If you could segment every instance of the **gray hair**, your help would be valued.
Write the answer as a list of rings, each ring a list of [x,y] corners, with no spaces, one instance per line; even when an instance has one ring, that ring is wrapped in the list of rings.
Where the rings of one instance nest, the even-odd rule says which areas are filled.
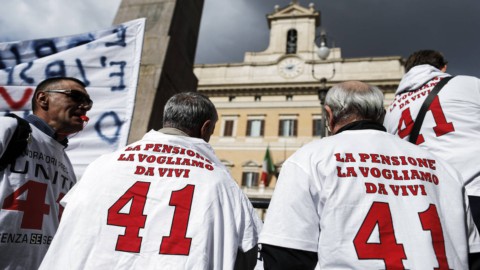
[[[382,124],[384,112],[383,100],[384,100],[382,91],[377,87],[358,81],[348,81],[335,85],[328,91],[325,102],[331,109],[333,114],[333,120],[338,123],[340,123],[352,117],[356,118],[358,120],[371,120]]]
[[[168,100],[164,108],[163,119],[163,126],[166,127],[176,128],[188,133],[199,131],[203,125],[207,120],[216,121],[218,118],[217,112],[213,103],[204,95],[194,92],[183,92],[185,93],[180,93],[173,96]]]

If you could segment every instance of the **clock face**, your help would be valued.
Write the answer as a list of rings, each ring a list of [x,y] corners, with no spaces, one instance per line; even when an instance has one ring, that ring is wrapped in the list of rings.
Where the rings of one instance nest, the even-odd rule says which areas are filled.
[[[299,75],[303,72],[303,63],[300,59],[296,58],[286,58],[281,61],[278,66],[278,70],[280,74],[281,75],[286,78],[293,78]]]

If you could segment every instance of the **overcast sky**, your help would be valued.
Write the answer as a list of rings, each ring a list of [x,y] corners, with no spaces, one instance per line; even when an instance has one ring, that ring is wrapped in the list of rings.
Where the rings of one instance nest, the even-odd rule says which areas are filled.
[[[334,40],[336,47],[341,47],[343,58],[379,56],[398,56],[407,57],[411,53],[420,49],[435,49],[443,52],[449,62],[448,71],[454,75],[463,74],[480,77],[480,1],[475,0],[349,0],[298,0],[301,5],[306,6],[314,2],[316,10],[320,10],[322,27],[326,29],[330,42]],[[258,52],[267,49],[269,31],[265,15],[273,12],[276,3],[283,7],[289,4],[292,0],[206,0],[205,3],[196,60],[197,63],[241,62],[246,51]]]
[[[341,47],[344,58],[380,56],[401,56],[406,57],[415,50],[430,48],[442,51],[449,62],[449,72],[455,75],[464,74],[480,77],[480,18],[480,1],[476,0],[353,0],[298,0],[304,7],[313,2],[317,10],[321,12],[322,27],[326,29],[330,42],[334,40],[336,47]],[[256,52],[263,51],[268,47],[269,31],[266,20],[266,15],[272,13],[276,4],[285,7],[292,0],[205,0],[204,8],[197,51],[196,63],[213,63],[242,62],[246,51]],[[50,37],[81,33],[96,30],[110,26],[121,0],[1,0],[0,19],[0,41],[8,41]]]

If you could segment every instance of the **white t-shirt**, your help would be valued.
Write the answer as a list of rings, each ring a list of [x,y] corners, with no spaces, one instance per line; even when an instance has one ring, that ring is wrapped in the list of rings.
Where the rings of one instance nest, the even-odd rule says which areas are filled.
[[[41,262],[51,242],[59,224],[59,218],[63,209],[58,203],[76,182],[74,171],[64,150],[64,146],[32,125],[30,125],[32,129],[32,141],[28,144],[26,153],[17,159],[13,168],[9,166],[0,173],[0,269],[38,269]],[[17,120],[10,117],[0,117],[0,155],[3,155],[17,125]]]
[[[471,218],[463,188],[461,177],[452,167],[420,148],[388,133],[376,130],[347,130],[333,136],[313,142],[301,148],[284,163],[268,210],[259,242],[282,247],[318,252],[320,269],[385,269],[387,265],[393,269],[434,269],[440,261],[451,269],[468,269],[467,253],[480,251],[479,236]]]
[[[238,249],[247,251],[256,246],[261,223],[251,204],[226,169],[215,156],[211,147],[201,139],[168,135],[155,131],[150,131],[140,140],[115,153],[102,156],[90,165],[78,185],[69,193],[63,218],[58,231],[40,269],[232,269]]]
[[[437,97],[432,103],[424,119],[417,144],[444,159],[452,165],[461,173],[466,185],[468,195],[480,196],[480,80],[474,77],[466,76],[457,76],[452,79],[442,88]],[[408,141],[411,129],[422,105],[428,94],[441,78],[449,75],[429,65],[421,65],[413,68],[404,76],[397,90],[395,99],[387,110],[384,124],[388,132],[399,136]]]

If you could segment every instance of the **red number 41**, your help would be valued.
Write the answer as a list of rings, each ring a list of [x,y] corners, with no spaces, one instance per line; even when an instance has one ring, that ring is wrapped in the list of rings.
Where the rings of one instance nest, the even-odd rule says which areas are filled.
[[[143,214],[150,183],[139,181],[132,185],[108,210],[107,224],[116,226],[125,227],[125,233],[117,237],[116,250],[121,251],[139,253],[141,245],[142,238],[139,234],[140,229],[145,227],[147,216]],[[159,254],[182,255],[188,255],[190,250],[191,238],[187,238],[186,235],[191,207],[195,186],[193,185],[188,185],[182,189],[172,192],[169,205],[175,207],[175,210],[171,227],[170,236],[162,237]],[[128,213],[121,213],[121,211],[131,200],[130,208]]]
[[[45,202],[48,193],[50,193],[47,184],[29,180],[4,199],[1,209],[5,210],[18,211],[23,212],[22,220],[20,226],[23,229],[32,229],[41,230],[43,225],[44,216],[49,215],[51,206]],[[60,192],[56,201],[58,205],[58,219],[60,221],[63,210],[63,206],[60,205],[60,201],[65,194]]]
[[[392,217],[388,203],[374,202],[371,207],[353,242],[359,259],[379,259],[384,260],[385,264],[387,270],[396,269],[404,269],[402,260],[408,259],[407,258],[402,244],[397,243],[395,238]],[[423,231],[430,231],[432,239],[433,249],[439,265],[435,270],[449,270],[444,241],[443,233],[437,210],[435,205],[431,204],[426,211],[419,213],[419,217]],[[379,243],[370,243],[367,241],[378,223]]]
[[[439,100],[437,95],[433,100],[428,110],[430,110],[435,121],[436,125],[433,129],[437,138],[448,133],[455,131],[454,126],[452,122],[447,122],[446,118]],[[410,108],[406,108],[402,113],[398,125],[398,134],[401,139],[407,136],[411,133],[414,123],[414,121],[411,115]],[[418,145],[424,142],[424,138],[422,134],[419,134],[417,138],[416,144]]]

